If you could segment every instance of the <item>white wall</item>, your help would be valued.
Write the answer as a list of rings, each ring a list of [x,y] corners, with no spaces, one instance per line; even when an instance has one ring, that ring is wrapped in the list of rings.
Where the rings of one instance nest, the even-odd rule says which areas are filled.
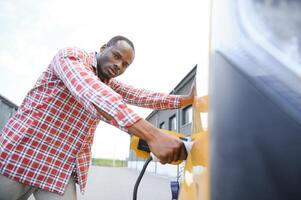
[[[175,165],[165,164],[167,165],[162,165],[161,163],[157,162],[150,162],[146,170],[146,172],[150,172],[156,174],[156,175],[160,175],[167,176],[173,178],[177,178],[177,166]],[[146,161],[128,161],[128,168],[135,169],[141,171],[145,162]]]

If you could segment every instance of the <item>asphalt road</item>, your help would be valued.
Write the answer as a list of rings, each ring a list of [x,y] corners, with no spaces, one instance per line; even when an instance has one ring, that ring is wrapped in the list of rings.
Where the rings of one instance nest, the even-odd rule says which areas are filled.
[[[133,199],[133,192],[135,183],[138,177],[140,172],[134,169],[122,168],[105,167],[101,167],[91,166],[90,168],[88,181],[86,191],[83,196],[80,192],[77,184],[77,199],[80,200],[129,200]],[[145,172],[145,173],[140,183],[138,190],[137,200],[171,200],[170,184],[171,178],[160,176]],[[29,200],[34,200],[34,196],[30,196]]]
[[[89,175],[86,192],[84,196],[80,195],[78,189],[78,199],[81,200],[129,200],[133,199],[133,191],[136,180],[139,174],[137,170],[125,168],[121,168],[99,167],[92,166],[89,172]],[[171,179],[166,177],[160,177],[160,176],[151,174],[146,172],[143,177],[140,183],[138,190],[137,200],[171,200],[170,183]]]
[[[84,195],[81,194],[78,187],[77,188],[78,200],[129,200],[133,199],[133,191],[136,180],[140,172],[133,169],[123,168],[101,167],[91,166],[90,168],[86,191]],[[137,200],[171,200],[170,184],[171,178],[160,176],[145,172],[145,173],[140,183],[138,190]],[[29,200],[34,200],[34,196],[30,196]]]

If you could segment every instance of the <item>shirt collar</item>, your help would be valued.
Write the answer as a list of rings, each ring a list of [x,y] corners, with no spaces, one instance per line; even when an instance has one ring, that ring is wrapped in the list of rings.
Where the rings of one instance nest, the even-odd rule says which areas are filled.
[[[96,56],[97,52],[91,52],[90,54],[89,52],[89,57],[90,63],[94,70],[94,71],[96,74],[97,76],[97,61]]]

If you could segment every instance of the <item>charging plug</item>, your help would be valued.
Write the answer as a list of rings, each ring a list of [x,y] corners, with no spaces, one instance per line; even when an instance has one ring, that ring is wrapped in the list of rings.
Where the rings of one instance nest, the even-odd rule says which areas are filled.
[[[183,138],[181,138],[179,138],[183,140],[182,141],[186,151],[186,153],[188,157],[188,153],[191,151],[193,144],[192,140],[191,142],[190,140],[189,142],[187,138],[184,138],[185,139],[187,140],[187,141],[184,140],[183,139]],[[159,162],[160,160],[151,152],[150,151],[150,156],[151,156],[153,161],[155,161]],[[181,163],[183,161],[181,160],[179,161],[175,161],[170,164],[175,164],[177,165]]]

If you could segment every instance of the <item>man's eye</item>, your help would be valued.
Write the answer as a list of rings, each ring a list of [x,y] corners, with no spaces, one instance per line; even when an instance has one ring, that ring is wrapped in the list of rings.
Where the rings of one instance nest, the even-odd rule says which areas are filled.
[[[113,54],[113,55],[115,59],[119,59],[121,57],[117,54]]]

